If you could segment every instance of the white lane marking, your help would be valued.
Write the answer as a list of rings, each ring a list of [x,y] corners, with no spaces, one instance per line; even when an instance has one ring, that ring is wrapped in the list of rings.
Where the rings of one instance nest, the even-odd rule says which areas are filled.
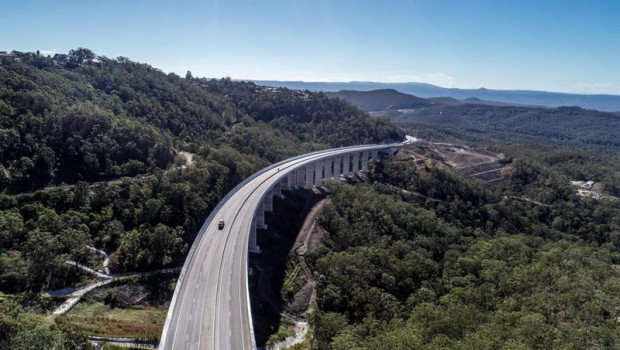
[[[181,293],[181,297],[180,304],[177,309],[178,311],[179,309],[178,314],[182,313],[184,303],[186,298],[185,297],[189,292],[190,288],[185,288]],[[174,349],[177,338],[177,334],[179,331],[181,327],[179,327],[179,317],[176,317],[176,322],[174,335],[173,336],[171,348]],[[190,263],[190,266],[188,266],[187,274],[191,274],[192,270],[196,267],[194,264]],[[188,335],[189,330],[189,328],[186,333],[186,340],[188,339],[189,333]],[[200,251],[200,247],[199,247],[195,250]],[[161,345],[165,347],[165,344]],[[175,318],[174,316],[171,318]],[[171,322],[173,322],[172,319]]]

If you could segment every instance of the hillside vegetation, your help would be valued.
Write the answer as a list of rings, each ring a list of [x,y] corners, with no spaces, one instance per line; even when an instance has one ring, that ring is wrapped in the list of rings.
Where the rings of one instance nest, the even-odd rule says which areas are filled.
[[[474,99],[459,101],[448,98],[433,98],[434,106],[405,109],[387,109],[372,114],[387,116],[411,135],[433,142],[445,142],[470,145],[476,147],[488,147],[493,150],[524,159],[534,159],[569,176],[569,180],[594,181],[599,184],[598,189],[615,196],[620,196],[620,140],[620,114],[587,110],[576,107],[547,108],[503,105]],[[357,99],[363,95],[373,101],[381,96],[384,106],[392,103],[391,94],[384,93],[385,89],[366,92],[350,92],[333,94],[364,109],[369,105]],[[416,100],[415,96],[405,95]]]
[[[392,89],[379,89],[381,90],[365,91],[342,90],[337,92],[326,92],[327,96],[337,97],[349,102],[361,109],[369,112],[389,110],[408,109],[424,108],[431,107],[438,104],[431,100],[420,98],[415,96],[402,93]]]
[[[397,128],[387,120],[374,118],[347,103],[331,99],[323,94],[260,87],[252,83],[233,82],[229,79],[210,80],[164,73],[156,68],[121,57],[114,59],[98,57],[88,49],[81,48],[52,58],[30,53],[16,53],[17,60],[3,60],[0,65],[0,291],[12,297],[0,300],[0,348],[45,348],[72,348],[77,341],[83,349],[83,335],[63,322],[58,329],[38,319],[53,304],[40,297],[40,291],[70,286],[84,282],[75,267],[63,264],[67,258],[86,265],[91,263],[89,245],[101,248],[110,253],[110,268],[115,272],[148,270],[181,265],[199,228],[209,212],[230,189],[249,175],[272,162],[294,155],[329,147],[396,140],[402,137]],[[32,322],[46,332],[33,333]],[[192,164],[179,151],[191,154]]]
[[[314,347],[322,349],[616,349],[620,344],[620,201],[579,198],[569,180],[595,180],[610,194],[619,194],[618,115],[572,108],[545,109],[521,107],[463,105],[433,106],[405,115],[389,115],[412,134],[438,141],[455,140],[483,144],[506,154],[510,167],[505,180],[493,186],[463,178],[430,158],[420,162],[391,158],[370,166],[369,174],[348,184],[329,184],[333,199],[321,214],[320,225],[328,232],[324,242],[305,256],[317,284],[317,309],[311,318]],[[41,291],[87,283],[88,279],[73,266],[62,263],[68,259],[98,269],[88,245],[109,251],[112,272],[141,271],[181,265],[199,228],[210,211],[233,186],[266,165],[292,155],[328,147],[402,139],[398,126],[387,119],[375,118],[345,102],[320,93],[266,87],[226,79],[212,80],[164,73],[155,68],[123,58],[108,59],[81,48],[53,58],[30,53],[15,53],[19,59],[0,63],[0,349],[89,349],[84,337],[93,333],[121,335],[124,328],[154,337],[164,312],[160,310],[175,286],[169,277],[156,277],[148,282],[131,282],[150,292],[142,312],[113,311],[125,286],[116,285],[89,298],[78,313],[52,320],[45,317],[57,302],[42,296]]]
[[[391,160],[372,169],[368,180],[354,185],[332,184],[333,201],[322,213],[321,223],[329,237],[307,257],[318,283],[318,311],[312,320],[316,346],[321,349],[345,350],[466,349],[616,349],[620,344],[620,202],[576,198],[561,174],[547,167],[520,160],[504,187],[484,187],[480,182],[464,179],[430,162],[420,165],[410,161]]]
[[[474,104],[452,106],[443,106],[409,111],[405,113],[391,112],[387,114],[393,121],[404,127],[415,129],[427,128],[452,130],[459,132],[478,134],[489,139],[495,143],[536,141],[547,143],[551,141],[574,145],[616,147],[620,147],[620,114],[587,110],[576,107],[563,107],[551,109],[543,108],[508,106],[494,106]]]
[[[173,162],[174,148],[194,151],[202,147],[227,145],[241,153],[271,162],[305,151],[323,147],[376,142],[400,137],[394,126],[383,120],[373,119],[349,105],[332,100],[319,93],[300,93],[284,89],[266,89],[250,83],[233,82],[228,79],[216,80],[195,79],[189,74],[185,79],[173,74],[166,74],[146,64],[135,63],[125,58],[111,59],[100,57],[96,60],[85,59],[78,49],[70,57],[54,59],[21,53],[19,61],[4,62],[0,67],[0,188],[13,192],[36,189],[50,183],[74,183],[78,180],[91,181],[136,175],[157,168],[164,169]]]

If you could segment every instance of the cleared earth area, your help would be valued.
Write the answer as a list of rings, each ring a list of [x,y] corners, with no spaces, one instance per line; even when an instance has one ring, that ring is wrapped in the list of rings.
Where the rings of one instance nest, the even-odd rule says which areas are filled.
[[[510,160],[506,158],[504,154],[492,152],[488,150],[476,149],[467,146],[445,143],[431,143],[423,141],[419,141],[403,147],[400,152],[400,157],[412,158],[417,162],[423,162],[427,160],[433,160],[438,161],[452,168],[464,176],[476,178],[488,182],[501,181],[510,170]]]

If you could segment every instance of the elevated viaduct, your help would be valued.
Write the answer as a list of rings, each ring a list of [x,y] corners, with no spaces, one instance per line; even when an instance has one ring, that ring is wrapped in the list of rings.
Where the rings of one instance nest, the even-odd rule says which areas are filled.
[[[265,212],[273,211],[273,197],[280,195],[282,190],[298,188],[311,189],[315,186],[321,186],[325,180],[345,177],[366,171],[370,160],[378,161],[378,152],[394,150],[402,144],[364,145],[324,150],[294,157],[272,165],[254,174],[231,190],[206,219],[191,248],[178,280],[167,316],[160,344],[160,349],[174,349],[251,350],[256,349],[253,330],[248,284],[248,253],[260,253],[260,248],[257,244],[257,231],[265,227]],[[217,223],[223,219],[226,225],[220,230]]]

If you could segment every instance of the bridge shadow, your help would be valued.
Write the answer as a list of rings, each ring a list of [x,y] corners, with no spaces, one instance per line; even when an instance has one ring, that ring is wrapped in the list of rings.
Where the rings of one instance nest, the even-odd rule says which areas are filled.
[[[318,194],[308,190],[298,190],[294,191],[283,191],[284,199],[274,197],[273,208],[273,213],[265,213],[265,220],[268,226],[267,230],[259,230],[257,238],[262,254],[250,254],[250,266],[253,270],[253,275],[249,277],[250,298],[256,343],[259,347],[265,345],[270,336],[278,331],[281,323],[281,314],[284,304],[282,300],[281,291],[284,283],[286,264],[298,234],[308,213],[317,202],[326,197],[325,193]]]

